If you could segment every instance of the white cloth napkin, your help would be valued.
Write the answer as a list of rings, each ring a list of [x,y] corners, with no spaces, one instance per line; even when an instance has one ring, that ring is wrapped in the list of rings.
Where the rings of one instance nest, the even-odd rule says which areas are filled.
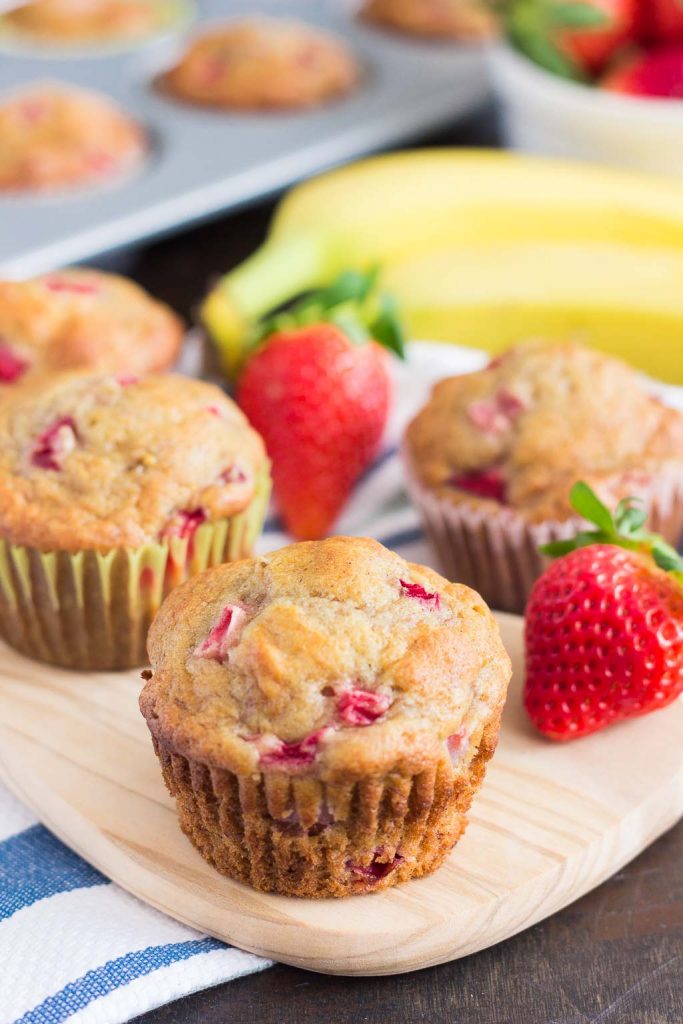
[[[270,962],[201,934],[152,909],[104,877],[49,833],[22,804],[0,785],[0,1024],[121,1024],[142,1013],[193,992],[270,966]],[[408,365],[397,367],[397,397],[384,451],[359,483],[337,527],[340,534],[373,535],[411,559],[429,561],[417,520],[403,490],[396,449],[402,426],[423,400],[434,379],[481,365],[483,353],[436,345],[413,345]],[[289,542],[276,516],[270,516],[258,550],[268,551]]]

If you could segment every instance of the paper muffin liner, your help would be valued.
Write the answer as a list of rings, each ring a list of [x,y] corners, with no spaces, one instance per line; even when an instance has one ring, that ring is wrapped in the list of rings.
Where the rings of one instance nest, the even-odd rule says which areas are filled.
[[[417,480],[404,447],[403,456],[407,489],[420,514],[425,532],[447,578],[468,585],[478,592],[492,608],[522,615],[534,583],[549,563],[549,559],[540,553],[539,547],[554,541],[574,537],[583,523],[577,516],[563,521],[550,520],[540,523],[530,523],[509,507],[467,501],[455,502],[441,497]],[[650,529],[663,535],[670,543],[677,544],[683,531],[683,478],[663,476],[650,486],[646,499],[649,513],[648,524]]]
[[[358,780],[324,781],[312,774],[298,775],[275,771],[242,776],[182,755],[153,733],[153,741],[166,785],[176,802],[181,829],[206,861],[221,873],[261,891],[308,898],[340,897],[374,892],[430,873],[440,866],[466,828],[468,810],[497,744],[500,716],[498,712],[485,725],[478,745],[463,753],[454,765],[446,752],[441,760],[415,775],[395,771]]]
[[[258,476],[252,500],[246,508],[234,516],[202,524],[190,538],[174,538],[168,542],[147,544],[135,549],[114,549],[104,553],[92,550],[44,552],[34,547],[16,545],[0,540],[0,638],[29,657],[67,668],[106,670],[132,668],[147,663],[146,639],[149,626],[164,597],[179,583],[209,567],[249,556],[264,521],[270,490],[270,479],[267,469]]]

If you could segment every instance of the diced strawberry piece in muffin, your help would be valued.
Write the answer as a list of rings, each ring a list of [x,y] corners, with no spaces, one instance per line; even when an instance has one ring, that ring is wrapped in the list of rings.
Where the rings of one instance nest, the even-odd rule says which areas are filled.
[[[501,388],[492,398],[475,400],[467,406],[467,416],[476,428],[493,435],[505,433],[526,407],[520,398],[507,389]]]
[[[245,483],[248,478],[244,470],[237,464],[233,464],[222,473],[220,478],[221,482],[226,484],[235,483]]]
[[[190,510],[182,510],[176,513],[174,517],[167,525],[161,533],[161,539],[167,541],[176,538],[184,539],[193,537],[197,529],[206,521],[207,517],[205,510],[201,508],[197,508]]]
[[[468,736],[465,729],[461,729],[448,737],[447,742],[448,751],[452,762],[457,764],[468,745]]]
[[[382,716],[389,708],[391,701],[388,695],[372,691],[355,688],[342,692],[338,698],[337,709],[340,719],[348,726],[368,726]]]
[[[406,595],[417,600],[430,604],[437,610],[440,605],[440,597],[438,593],[428,591],[419,584],[413,583],[400,579],[399,583]]]
[[[66,277],[53,275],[44,279],[45,286],[51,291],[57,293],[66,293],[78,295],[92,295],[97,294],[100,290],[96,284]]]
[[[31,454],[31,464],[38,468],[57,471],[61,470],[64,460],[76,447],[78,440],[78,436],[75,423],[72,417],[68,416],[61,418],[39,436]]]
[[[373,884],[382,880],[404,861],[404,857],[397,853],[391,861],[384,862],[378,859],[384,854],[381,848],[376,851],[370,864],[366,865],[361,865],[348,861],[346,865],[347,869],[369,884]]]
[[[240,634],[246,622],[247,616],[246,610],[238,605],[226,605],[205,639],[195,648],[194,657],[212,659],[222,662],[227,660],[229,649],[237,643]]]
[[[131,386],[135,384],[139,381],[139,377],[136,375],[129,375],[121,374],[116,377],[116,382],[123,388]]]
[[[315,760],[321,742],[333,731],[331,727],[325,727],[314,732],[300,741],[286,743],[276,737],[269,738],[263,737],[258,738],[260,750],[260,766],[275,768],[286,771],[296,771],[311,766]]]
[[[6,343],[0,342],[0,383],[14,383],[26,372],[29,367],[29,362],[21,356]]]
[[[502,504],[506,504],[506,484],[500,469],[496,467],[490,467],[489,469],[453,475],[447,482],[451,486],[466,491],[475,496],[496,501]]]

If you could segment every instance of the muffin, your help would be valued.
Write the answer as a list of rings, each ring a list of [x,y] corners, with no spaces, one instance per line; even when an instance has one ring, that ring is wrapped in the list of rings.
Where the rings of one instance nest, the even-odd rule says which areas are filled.
[[[0,26],[30,42],[53,44],[81,44],[134,41],[143,38],[165,28],[179,17],[178,4],[170,0],[29,0],[9,9],[0,20]]]
[[[149,633],[150,670],[140,700],[167,785],[177,805],[181,828],[205,859],[219,871],[263,891],[311,898],[336,897],[377,891],[436,870],[465,830],[467,811],[494,750],[511,667],[491,613],[476,593],[402,559],[371,539],[338,537],[288,546],[271,555],[209,570],[176,590],[163,605]]]
[[[609,507],[623,498],[636,495],[646,503],[652,528],[677,544],[683,528],[683,414],[662,404],[649,390],[647,381],[625,363],[579,345],[533,341],[512,348],[480,371],[438,382],[429,401],[407,428],[403,449],[408,487],[422,515],[426,529],[447,575],[477,588],[492,607],[522,612],[532,585],[545,564],[538,545],[575,535],[579,523],[569,504],[570,487],[579,479],[587,481]]]
[[[195,39],[176,65],[161,77],[161,87],[179,99],[206,106],[238,110],[297,108],[318,104],[349,92],[359,80],[359,70],[356,61],[342,41],[299,22],[270,18],[260,18],[235,22],[209,30]]]
[[[51,663],[74,668],[118,669],[144,664],[146,631],[164,596],[178,583],[208,566],[248,555],[262,522],[269,489],[268,466],[261,440],[234,404],[214,385],[171,375],[140,378],[76,371],[33,377],[13,390],[0,405],[0,636],[23,653]]]
[[[168,306],[155,300],[134,282],[113,274],[79,268],[47,274],[24,282],[0,281],[0,401],[8,387],[35,373],[89,367],[103,371],[136,374],[166,370],[174,363],[184,336],[184,323]]]
[[[50,191],[112,182],[132,172],[143,160],[148,145],[144,131],[105,96],[61,84],[35,83],[0,99],[0,191]]]
[[[496,32],[496,18],[484,0],[366,0],[360,15],[367,20],[411,35],[433,38],[445,38],[459,40],[478,40],[490,38]]]

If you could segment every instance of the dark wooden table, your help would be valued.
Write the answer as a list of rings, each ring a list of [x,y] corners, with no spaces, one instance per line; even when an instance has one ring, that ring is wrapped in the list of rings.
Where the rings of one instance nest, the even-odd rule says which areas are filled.
[[[400,1024],[618,1024],[683,1024],[683,827],[682,823],[609,881],[560,913],[504,943],[473,956],[421,972],[386,978],[355,979],[317,975],[283,965],[203,992],[138,1018],[137,1024]],[[189,317],[211,278],[248,254],[263,236],[272,208],[266,204],[155,244],[134,255],[125,271]],[[495,121],[490,111],[431,142],[481,144],[496,143]]]

